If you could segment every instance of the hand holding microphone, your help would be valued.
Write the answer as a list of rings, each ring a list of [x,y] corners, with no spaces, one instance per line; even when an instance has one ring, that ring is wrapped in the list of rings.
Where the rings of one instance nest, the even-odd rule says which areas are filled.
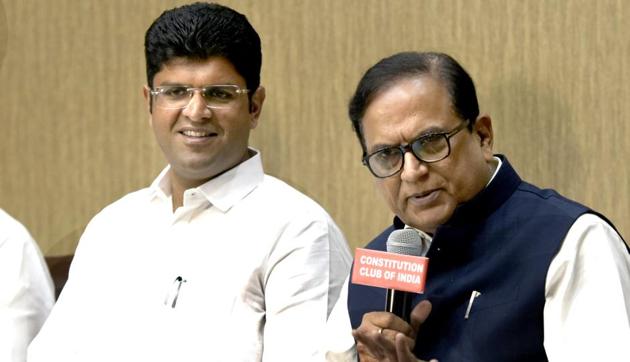
[[[431,310],[431,302],[424,300],[414,307],[410,315],[410,324],[389,312],[371,312],[364,315],[361,324],[357,329],[353,330],[353,335],[357,345],[357,352],[362,362],[386,361],[391,362],[425,362],[416,358],[412,351],[415,345],[415,338],[423,323],[429,315]],[[437,362],[434,358],[431,362]]]
[[[417,332],[431,311],[431,303],[423,300],[412,310],[413,293],[423,292],[428,259],[421,257],[423,253],[421,239],[418,233],[411,229],[401,229],[391,233],[386,243],[387,253],[357,249],[353,274],[353,283],[363,284],[388,288],[384,312],[371,312],[364,315],[360,326],[352,332],[357,344],[357,350],[361,361],[419,362],[412,352]]]

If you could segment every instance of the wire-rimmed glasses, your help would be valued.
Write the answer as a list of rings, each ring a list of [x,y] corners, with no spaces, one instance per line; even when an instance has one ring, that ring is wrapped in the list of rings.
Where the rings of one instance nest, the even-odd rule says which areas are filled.
[[[156,107],[168,109],[182,109],[187,107],[196,91],[200,92],[208,108],[220,109],[223,108],[230,108],[235,102],[240,95],[246,94],[250,91],[235,85],[210,85],[203,87],[190,87],[182,85],[167,85],[153,88],[149,91],[153,98],[153,103]]]

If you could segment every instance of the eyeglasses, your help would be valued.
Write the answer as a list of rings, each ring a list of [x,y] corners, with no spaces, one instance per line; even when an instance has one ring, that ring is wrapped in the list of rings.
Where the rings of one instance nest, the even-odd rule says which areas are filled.
[[[363,162],[375,177],[380,178],[384,178],[389,177],[399,172],[404,167],[404,157],[405,153],[411,151],[414,156],[419,160],[426,163],[433,163],[447,158],[451,153],[450,139],[469,124],[467,120],[453,130],[446,132],[435,133],[421,136],[412,141],[408,144],[394,147],[389,147],[378,150],[364,157]]]
[[[199,91],[206,103],[206,107],[218,109],[231,107],[239,96],[248,93],[249,89],[243,89],[236,85],[211,85],[199,88],[176,85],[168,85],[170,86],[154,87],[150,92],[153,97],[154,104],[158,107],[168,109],[182,109],[188,106],[195,92]]]

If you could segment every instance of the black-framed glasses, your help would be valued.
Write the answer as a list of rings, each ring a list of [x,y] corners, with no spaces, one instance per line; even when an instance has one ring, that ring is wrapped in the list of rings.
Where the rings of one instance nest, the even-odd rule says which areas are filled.
[[[386,178],[394,175],[404,168],[404,157],[405,153],[410,151],[419,160],[426,163],[431,163],[440,161],[448,157],[451,151],[450,139],[469,124],[467,120],[455,128],[447,132],[434,133],[421,136],[412,141],[408,144],[380,149],[368,155],[363,158],[363,163],[376,178]]]
[[[182,109],[187,107],[191,100],[195,92],[200,92],[208,108],[230,108],[235,102],[240,95],[247,94],[250,90],[241,88],[236,85],[210,85],[199,88],[180,85],[169,85],[152,88],[150,91],[155,106],[167,109]]]

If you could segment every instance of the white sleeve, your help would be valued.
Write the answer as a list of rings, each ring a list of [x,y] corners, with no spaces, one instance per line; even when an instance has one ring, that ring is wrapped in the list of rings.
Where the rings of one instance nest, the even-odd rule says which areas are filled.
[[[630,337],[630,256],[623,241],[613,228],[600,218],[592,214],[585,214],[578,218],[568,232],[560,249],[550,265],[546,281],[546,301],[544,311],[544,345],[549,361],[628,361]]]
[[[358,360],[354,339],[352,335],[352,328],[348,311],[347,304],[348,284],[350,276],[347,277],[341,293],[327,321],[324,343],[325,358],[327,362],[353,362]]]
[[[302,361],[321,360],[321,348],[326,329],[326,322],[341,292],[345,278],[349,273],[351,256],[345,240],[335,225],[319,221],[307,222],[302,221],[290,225],[285,231],[277,249],[272,252],[265,289],[266,319],[264,330],[264,350],[263,361],[279,361],[283,360]]]
[[[99,259],[94,255],[98,255],[99,250],[93,246],[99,242],[98,236],[103,232],[98,214],[88,224],[78,243],[69,271],[67,281],[53,308],[40,331],[30,344],[28,348],[28,362],[53,361],[70,361],[67,355],[60,355],[67,352],[74,353],[73,346],[80,342],[80,336],[86,331],[81,328],[82,322],[87,320],[95,305],[89,298],[99,298],[94,289],[100,288],[100,283],[94,278],[94,274],[98,272],[99,265],[95,265]]]
[[[22,225],[2,212],[0,224],[0,279],[0,361],[15,362],[23,362],[26,358],[26,350],[28,345],[38,332],[49,314],[54,302],[54,287],[48,269],[37,245],[28,232]]]

